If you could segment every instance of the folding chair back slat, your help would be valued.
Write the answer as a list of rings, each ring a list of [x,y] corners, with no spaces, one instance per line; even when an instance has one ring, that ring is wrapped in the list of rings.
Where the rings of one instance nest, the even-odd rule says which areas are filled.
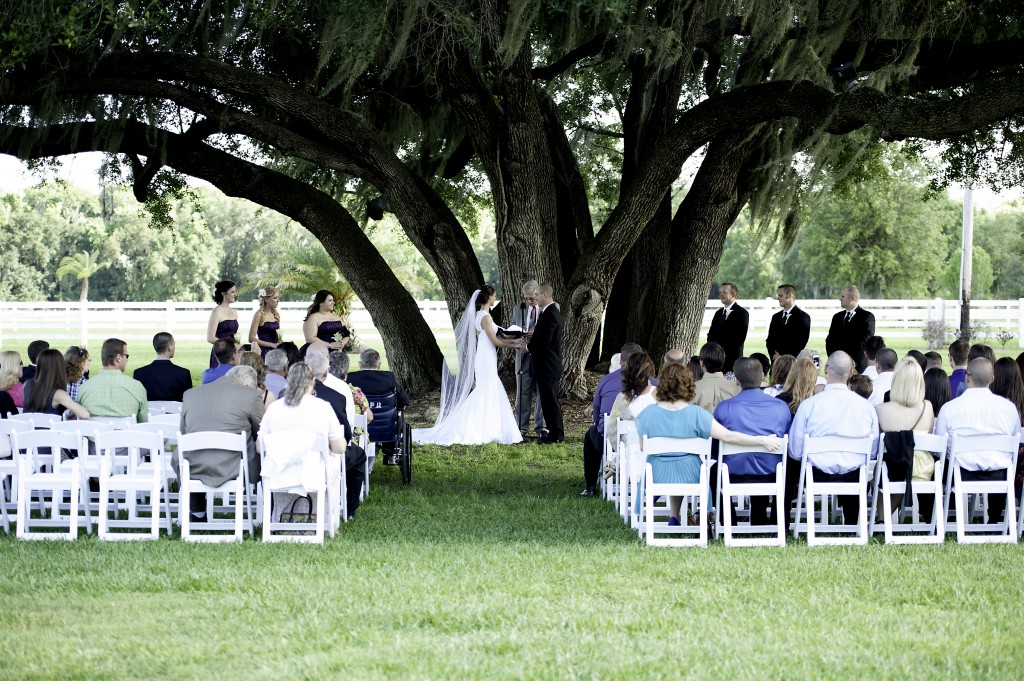
[[[724,533],[724,542],[727,547],[750,546],[785,546],[785,512],[789,510],[784,508],[785,469],[788,445],[788,435],[780,439],[780,449],[774,452],[762,447],[756,447],[719,442],[718,468],[720,477],[721,500],[718,506],[718,514]],[[732,515],[732,500],[733,496],[768,496],[773,498],[772,502],[777,518],[774,537],[756,538],[737,538],[733,534],[765,534],[772,531],[769,526],[758,526],[751,524],[744,526],[734,526]],[[736,483],[731,480],[728,464],[723,457],[743,453],[759,453],[769,455],[781,455],[782,460],[776,467],[774,482],[752,483]]]

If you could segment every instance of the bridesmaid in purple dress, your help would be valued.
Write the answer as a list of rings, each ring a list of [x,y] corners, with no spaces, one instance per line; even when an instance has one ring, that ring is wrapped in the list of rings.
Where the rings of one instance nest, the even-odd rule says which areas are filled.
[[[259,347],[262,358],[265,358],[268,352],[277,347],[280,341],[279,333],[280,325],[280,315],[277,308],[280,299],[278,289],[270,286],[259,290],[259,307],[251,323],[249,334],[249,342]]]
[[[334,297],[329,291],[320,290],[313,297],[313,302],[309,307],[304,321],[303,330],[306,344],[299,350],[303,357],[310,344],[316,342],[323,342],[332,350],[343,350],[348,344],[351,338],[351,332],[334,312]],[[340,340],[335,340],[335,336],[339,336]]]
[[[235,338],[238,330],[238,320],[236,311],[229,306],[237,299],[237,291],[234,283],[230,281],[219,281],[214,288],[214,299],[217,305],[212,312],[208,324],[207,339],[209,343],[213,344],[219,339]],[[211,348],[210,368],[215,368],[218,364]]]

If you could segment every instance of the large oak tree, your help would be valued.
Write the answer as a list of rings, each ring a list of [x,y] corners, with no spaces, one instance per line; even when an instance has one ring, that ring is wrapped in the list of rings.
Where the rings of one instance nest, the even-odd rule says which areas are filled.
[[[842,172],[856,164],[858,150],[883,140],[969,140],[975,148],[1014,140],[1024,103],[1024,41],[1019,36],[1023,11],[1016,2],[878,2],[673,0],[643,3],[431,0],[333,2],[26,0],[5,4],[0,52],[0,151],[31,160],[94,149],[109,152],[125,166],[140,201],[173,186],[173,172],[203,178],[231,195],[244,197],[298,220],[321,240],[368,309],[403,380],[418,389],[437,384],[441,353],[411,299],[361,228],[352,193],[364,199],[370,216],[390,210],[437,275],[454,316],[482,281],[463,219],[465,208],[487,191],[495,218],[502,287],[510,298],[530,276],[553,283],[565,317],[565,388],[580,392],[584,366],[602,326],[608,354],[625,339],[639,341],[656,354],[671,346],[692,348],[727,231],[743,207],[791,235],[801,201],[823,167]],[[701,153],[699,168],[678,207],[671,198],[684,163]]]

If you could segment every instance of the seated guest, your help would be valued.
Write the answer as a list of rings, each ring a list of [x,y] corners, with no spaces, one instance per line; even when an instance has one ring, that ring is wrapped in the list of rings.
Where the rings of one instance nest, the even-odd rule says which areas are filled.
[[[985,434],[1017,435],[1021,425],[1020,415],[1015,405],[1005,398],[991,392],[990,387],[994,377],[993,363],[982,356],[968,362],[967,387],[961,396],[950,401],[941,408],[936,422],[935,434],[962,434],[966,435]],[[960,467],[963,480],[1004,480],[1012,459],[1006,453],[990,451],[977,451],[957,455],[957,462]],[[987,523],[992,524],[1000,522],[1006,506],[1006,495],[988,494]]]
[[[265,407],[269,406],[272,402],[276,400],[276,395],[270,392],[265,383],[267,371],[260,352],[254,351],[244,351],[239,353],[238,366],[248,366],[255,370],[256,378],[256,384],[254,387],[261,393]]]
[[[11,393],[16,385],[20,390],[23,386],[19,381],[23,368],[19,353],[15,351],[1,351],[0,356],[0,418],[6,419],[8,414],[18,414],[18,406]]]
[[[87,379],[86,375],[89,371],[90,359],[90,355],[86,349],[76,346],[70,346],[64,355],[65,359],[68,382],[66,390],[73,400],[77,401],[79,389]]]
[[[63,416],[66,409],[79,419],[89,419],[91,410],[73,400],[66,391],[67,382],[66,363],[62,354],[57,349],[45,349],[37,357],[37,369],[34,377],[25,383],[25,403],[24,412],[29,413],[39,413]]]
[[[350,389],[345,394],[334,390],[324,383],[329,373],[329,359],[326,354],[314,351],[312,346],[307,349],[306,363],[314,374],[315,384],[314,393],[316,397],[329,403],[342,426],[347,444],[343,463],[346,480],[347,499],[349,519],[353,518],[360,501],[361,489],[365,479],[365,471],[366,453],[361,447],[351,442],[352,432],[348,416],[349,408],[352,402]]]
[[[727,379],[722,372],[725,359],[725,351],[718,343],[710,342],[703,345],[700,350],[700,361],[704,374],[702,378],[696,382],[694,403],[712,413],[719,403],[738,394],[740,390],[734,381]]]
[[[106,339],[101,348],[102,371],[90,378],[79,390],[80,403],[89,410],[93,416],[118,417],[135,416],[138,423],[148,422],[148,399],[145,387],[137,380],[124,375],[129,356],[126,343],[118,338]]]
[[[255,385],[255,371],[250,367],[229,367],[227,373],[233,372],[229,380],[219,380],[185,391],[179,425],[181,434],[209,431],[234,433],[245,432],[248,442],[248,470],[250,485],[259,482],[260,459],[255,449],[255,442],[264,414],[263,400]],[[209,486],[217,487],[237,478],[239,469],[239,454],[221,450],[198,450],[184,454],[190,465],[190,476]],[[206,494],[196,493],[189,498],[192,521],[201,522],[206,520]],[[177,473],[178,465],[176,456],[171,462]]]
[[[621,371],[621,389],[615,398],[608,418],[604,424],[605,434],[611,445],[613,455],[618,453],[618,423],[619,419],[632,421],[644,408],[654,403],[654,387],[650,381],[656,371],[653,362],[646,352],[639,348],[628,356],[629,357]],[[605,461],[605,478],[613,476],[616,466],[616,459],[610,458]]]
[[[910,349],[907,353],[905,357],[910,357],[917,361],[922,371],[922,373],[927,370],[927,360],[924,354],[918,350],[914,349]]]
[[[1017,363],[1008,356],[997,360],[994,366],[994,377],[990,388],[993,394],[1002,396],[1014,404],[1022,421],[1024,421],[1024,381]],[[1018,451],[1017,466],[1015,474],[1015,493],[1019,499],[1024,481],[1024,444],[1020,444]]]
[[[690,371],[695,381],[698,381],[702,379],[704,375],[704,371],[701,364],[699,356],[691,356],[685,365]]]
[[[783,391],[786,380],[796,362],[796,358],[791,355],[779,355],[771,366],[770,371],[770,378],[769,385],[764,390],[765,394],[771,397],[776,397]]]
[[[227,338],[214,341],[212,350],[214,357],[219,364],[215,367],[205,370],[202,375],[202,384],[204,385],[217,380],[225,375],[237,363],[237,355],[238,349],[232,338]]]
[[[30,364],[24,367],[20,382],[25,383],[29,380],[34,377],[36,370],[36,364],[39,354],[50,347],[48,342],[44,340],[35,340],[27,347],[27,353]]]
[[[847,383],[850,390],[856,394],[870,401],[874,388],[871,379],[862,374],[853,374],[850,378]]]
[[[918,363],[912,357],[906,357],[897,364],[890,389],[891,401],[876,405],[876,411],[881,432],[908,431],[930,434],[934,426],[935,416],[931,405],[925,398],[925,379]],[[934,478],[935,462],[931,453],[922,450],[913,452],[912,481],[930,481]],[[934,494],[918,493],[920,511],[922,519],[927,520],[931,518],[934,500]],[[893,508],[899,506],[903,495],[892,495]]]
[[[970,346],[965,341],[957,340],[950,345],[948,351],[948,357],[952,370],[949,379],[952,398],[958,397],[966,388],[966,370]]]
[[[350,427],[355,418],[354,402],[351,398],[351,387],[347,382],[329,373],[329,357],[330,349],[328,345],[323,343],[314,343],[309,345],[306,352],[307,363],[311,354],[323,358],[325,370],[321,381],[325,386],[330,388],[340,395],[345,397],[346,403],[346,420]],[[320,378],[318,361],[314,373]],[[347,439],[352,439],[350,432]]]
[[[313,395],[315,387],[313,372],[305,362],[297,362],[289,368],[286,390],[282,398],[273,403],[268,409],[262,423],[263,432],[267,434],[294,431],[325,436],[331,453],[339,456],[346,454],[346,443],[345,432],[331,405]],[[280,497],[282,506],[288,508],[287,496],[275,494],[275,505]],[[336,463],[339,468],[342,464],[340,460]]]
[[[688,360],[682,351],[676,348],[670,348],[665,354],[663,358],[663,364],[674,363],[682,365],[686,365]],[[699,357],[697,360],[699,365]]]
[[[927,364],[925,371],[935,368],[941,369],[943,365],[942,357],[938,352],[932,351],[924,353]]]
[[[798,353],[797,359],[806,358],[810,359],[817,370],[819,372],[816,378],[816,385],[815,394],[816,394],[822,391],[827,381],[820,375],[821,367],[820,354],[815,350],[806,348]]]
[[[288,367],[289,367],[298,362],[303,361],[303,356],[300,352],[299,347],[294,342],[288,341],[280,342],[277,348],[283,351],[286,355]]]
[[[734,374],[741,390],[735,397],[722,401],[714,410],[714,419],[729,430],[754,436],[767,435],[784,436],[790,427],[791,415],[785,403],[763,392],[760,388],[764,375],[760,362],[750,358],[742,358],[734,364]],[[722,461],[728,466],[731,481],[738,483],[772,482],[775,478],[776,467],[782,460],[783,452],[776,455],[749,452],[727,455]],[[769,517],[767,496],[752,496],[751,500],[750,519],[752,525],[761,525],[776,522],[777,509],[773,507]]]
[[[977,343],[971,345],[968,352],[968,363],[977,358],[986,358],[994,366],[996,359],[994,349],[989,346],[984,344]]]
[[[353,403],[356,415],[365,415],[368,424],[373,421],[373,414],[366,396],[360,388],[347,382],[350,363],[349,355],[343,351],[331,351],[329,359],[330,373],[348,384],[353,398]],[[362,428],[353,425],[353,436],[359,438],[363,433]]]
[[[696,385],[689,368],[676,364],[668,364],[663,367],[658,377],[658,385],[655,390],[656,403],[643,410],[635,419],[639,437],[704,438],[714,438],[728,443],[764,447],[772,451],[779,450],[780,442],[775,436],[752,436],[731,431],[716,421],[708,411],[692,403],[696,393]],[[655,480],[671,480],[683,483],[699,482],[700,456],[685,454],[664,454],[648,456],[646,461],[652,465]],[[680,526],[681,497],[669,497],[670,515],[669,526]],[[709,522],[713,525],[713,509],[709,516]]]
[[[875,363],[878,350],[885,346],[883,337],[875,335],[868,338],[864,346],[864,354],[867,361],[867,365],[861,375],[867,376],[872,382],[877,378],[878,372]]]
[[[756,352],[749,355],[750,359],[754,359],[760,363],[762,367],[762,376],[767,377],[771,368],[771,361],[765,353]],[[768,383],[764,381],[761,387],[766,388],[768,387]]]
[[[614,371],[605,375],[598,383],[592,403],[587,407],[587,414],[592,420],[592,425],[585,435],[583,445],[583,455],[585,486],[581,496],[587,497],[596,496],[596,486],[603,454],[603,443],[605,427],[604,416],[611,411],[617,395],[621,391],[622,381],[622,365]],[[620,351],[620,362],[623,366],[632,354],[640,350],[639,346],[633,343],[626,343]]]
[[[804,357],[796,360],[786,379],[783,391],[776,397],[789,407],[791,414],[795,414],[801,403],[815,394],[816,383],[818,376],[818,369],[809,358]]]
[[[175,355],[176,345],[173,336],[167,332],[161,332],[154,335],[152,343],[157,356],[153,362],[135,370],[133,376],[145,387],[149,401],[182,401],[184,392],[192,388],[192,378],[189,370],[170,362]]]
[[[360,388],[367,395],[378,395],[387,394],[393,391],[397,392],[398,405],[399,409],[404,409],[409,403],[409,397],[405,390],[397,384],[393,371],[380,370],[380,355],[376,350],[366,349],[361,353],[359,362],[360,370],[349,373],[348,382]]]
[[[797,495],[800,463],[803,454],[804,436],[841,436],[872,440],[872,459],[877,456],[879,435],[876,411],[867,401],[849,390],[847,383],[855,368],[852,358],[841,349],[829,356],[826,366],[826,385],[823,391],[802,402],[794,417],[790,431],[789,452],[790,460],[787,469],[786,510]],[[858,479],[858,470],[864,461],[863,455],[851,452],[830,452],[810,456],[808,474],[823,482],[850,482]],[[840,495],[839,500],[846,524],[857,524],[859,517],[858,496]],[[796,474],[792,477],[789,472],[795,469]]]
[[[943,406],[952,399],[952,393],[949,379],[943,369],[931,369],[924,373],[925,391],[925,400],[929,402],[933,413],[937,415]]]
[[[620,353],[614,353],[609,361],[609,365],[607,373],[612,373],[617,370],[619,370],[622,366],[621,358]]]
[[[874,387],[870,401],[872,406],[876,406],[884,402],[885,395],[890,389],[894,374],[895,367],[898,359],[895,351],[890,348],[882,348],[877,351],[875,364],[877,371],[877,376],[874,381]]]
[[[279,398],[287,386],[287,382],[286,377],[289,366],[288,356],[284,350],[279,347],[267,353],[265,361],[267,371],[264,381],[270,393]]]

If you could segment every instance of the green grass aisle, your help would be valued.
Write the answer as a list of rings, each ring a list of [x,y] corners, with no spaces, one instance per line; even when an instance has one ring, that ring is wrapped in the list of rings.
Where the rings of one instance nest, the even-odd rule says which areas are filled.
[[[401,486],[396,468],[376,467],[371,496],[352,523],[324,546],[265,545],[249,539],[240,545],[190,545],[166,538],[154,543],[101,543],[89,536],[72,543],[29,543],[0,536],[0,627],[3,631],[0,677],[7,678],[468,678],[799,678],[902,677],[1019,678],[1024,655],[1024,549],[1020,546],[861,547],[808,549],[801,541],[782,549],[648,549],[620,521],[609,503],[580,497],[579,442],[561,447],[416,447],[413,485]]]

